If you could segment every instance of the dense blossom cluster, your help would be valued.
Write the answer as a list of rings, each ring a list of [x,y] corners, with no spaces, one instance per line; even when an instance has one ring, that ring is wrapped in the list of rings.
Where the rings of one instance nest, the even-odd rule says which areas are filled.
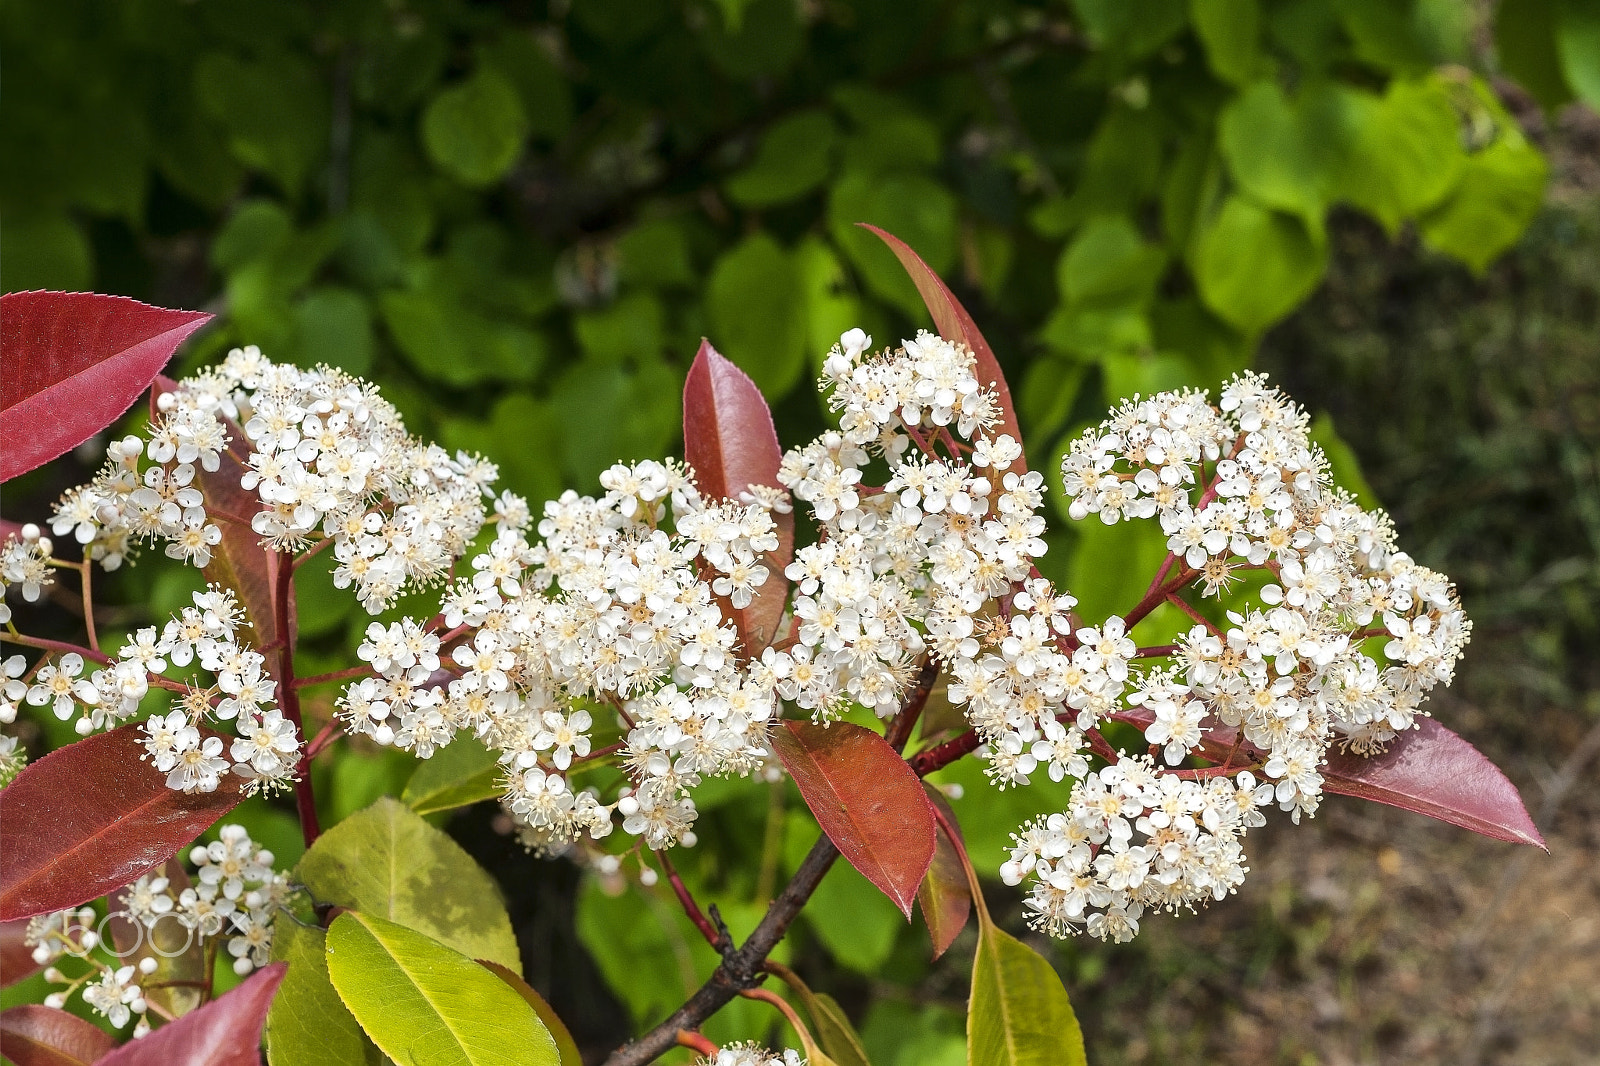
[[[786,1049],[781,1053],[774,1052],[752,1042],[742,1042],[721,1046],[714,1055],[703,1056],[696,1061],[696,1066],[806,1066],[807,1060],[793,1049]]]
[[[404,590],[442,584],[437,615],[371,623],[357,653],[365,666],[337,700],[347,730],[427,757],[467,733],[499,753],[506,808],[533,847],[557,849],[620,829],[650,849],[694,843],[694,788],[710,776],[756,773],[770,763],[769,732],[788,705],[825,722],[858,705],[892,718],[930,663],[946,672],[950,702],[964,709],[996,787],[1025,787],[1037,774],[1077,783],[1067,810],[1023,827],[1001,873],[1011,883],[1033,878],[1032,912],[1041,929],[1126,939],[1148,907],[1180,908],[1233,892],[1246,872],[1241,840],[1273,802],[1297,819],[1316,810],[1330,746],[1371,754],[1413,723],[1425,692],[1448,679],[1470,631],[1451,585],[1397,550],[1389,521],[1331,485],[1326,457],[1309,439],[1306,414],[1253,374],[1228,382],[1216,404],[1192,389],[1131,400],[1071,445],[1061,465],[1072,518],[1157,522],[1170,552],[1145,601],[1114,617],[1082,619],[1074,596],[1043,577],[1045,478],[1027,467],[969,348],[926,333],[881,352],[854,329],[829,353],[821,382],[839,426],[783,456],[776,481],[715,499],[682,464],[647,460],[611,467],[596,497],[569,491],[534,515],[520,498],[494,493],[492,465],[414,441],[371,386],[336,371],[275,366],[250,348],[163,396],[147,443],[118,441],[99,479],[64,498],[51,528],[110,568],[143,539],[200,564],[215,520],[239,522],[274,550],[332,548],[335,581],[377,615]],[[107,667],[85,678],[82,657],[66,654],[6,667],[3,713],[24,697],[90,729],[128,718],[167,668],[196,662],[217,679],[146,722],[148,756],[174,788],[212,788],[228,766],[260,783],[292,775],[303,740],[277,710],[262,656],[239,643],[239,605],[214,586],[162,630],[139,630]],[[50,541],[35,529],[6,542],[0,572],[30,598],[50,579]],[[778,572],[793,585],[787,611],[772,640],[746,645],[734,613],[781,591]],[[1169,600],[1195,622],[1170,645],[1140,648],[1131,631]],[[589,760],[618,759],[628,780],[608,796],[573,779]],[[809,509],[816,535],[789,558],[779,522],[795,500]],[[1120,755],[1099,732],[1108,720],[1142,727],[1149,754]],[[193,488],[224,462],[236,463],[237,499],[217,503]],[[199,731],[206,718],[237,719],[240,737],[224,757],[221,739]],[[1175,771],[1197,754],[1215,765]]]
[[[137,1016],[136,1037],[149,1032],[147,993],[164,982],[163,960],[179,957],[209,959],[207,940],[223,938],[237,974],[244,975],[269,962],[274,920],[290,891],[286,875],[274,870],[274,855],[255,844],[242,825],[221,826],[218,840],[192,848],[189,858],[196,874],[181,885],[161,874],[143,876],[118,896],[110,917],[123,920],[106,936],[108,921],[99,919],[92,908],[45,913],[30,920],[24,937],[35,963],[46,967],[46,980],[66,986],[47,997],[47,1005],[61,1007],[78,990],[86,1003],[118,1029]],[[64,975],[58,964],[71,958],[81,965],[78,976]]]

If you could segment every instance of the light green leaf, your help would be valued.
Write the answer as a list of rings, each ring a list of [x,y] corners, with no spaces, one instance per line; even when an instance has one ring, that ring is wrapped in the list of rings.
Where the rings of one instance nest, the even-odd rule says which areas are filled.
[[[439,425],[440,441],[453,451],[457,449],[496,458],[500,471],[501,485],[525,496],[539,514],[543,501],[557,498],[564,487],[561,471],[549,458],[559,453],[567,430],[548,404],[535,399],[524,392],[512,392],[497,400],[488,417],[446,417]]]
[[[1205,47],[1208,63],[1217,76],[1230,83],[1242,85],[1252,77],[1259,63],[1259,41],[1261,29],[1260,0],[1190,0],[1190,18],[1195,30]]]
[[[1427,70],[1436,61],[1421,33],[1415,5],[1394,0],[1337,0],[1337,6],[1344,27],[1354,44],[1356,57],[1382,69],[1405,73]]]
[[[1217,217],[1197,233],[1189,261],[1203,300],[1217,315],[1247,334],[1256,334],[1288,313],[1316,287],[1325,267],[1326,251],[1294,217],[1270,210],[1236,195],[1226,201]]]
[[[486,958],[521,972],[519,951],[496,883],[459,845],[397,800],[385,796],[369,807],[350,816],[322,835],[296,866],[296,877],[319,903],[335,904],[402,924],[435,938],[473,958]]]
[[[290,963],[273,1001],[265,1024],[268,1066],[323,1066],[328,1063],[376,1065],[382,1058],[331,984],[325,951],[326,933],[315,925],[303,925],[283,915],[275,924],[271,959]]]
[[[877,973],[893,950],[897,935],[906,923],[892,901],[847,863],[836,863],[813,895],[804,913],[810,929],[838,962],[861,973],[871,975]],[[802,830],[814,836],[815,829]]]
[[[766,133],[751,163],[728,180],[725,187],[731,199],[745,206],[764,207],[792,200],[822,185],[830,173],[837,133],[833,120],[823,111],[805,111],[779,122]]]
[[[422,118],[422,142],[430,158],[441,170],[469,186],[482,187],[493,183],[505,175],[520,154],[529,124],[517,91],[503,75],[490,68],[480,68],[472,78],[439,94],[429,104]]]
[[[1557,19],[1556,42],[1567,83],[1578,97],[1592,108],[1600,110],[1600,8],[1591,0],[1563,0]]]
[[[1442,84],[1435,81],[1410,81],[1395,79],[1382,99],[1357,90],[1342,93],[1352,145],[1347,164],[1340,172],[1334,195],[1376,216],[1392,234],[1401,221],[1439,203],[1458,183],[1467,158],[1461,143],[1460,120]]]
[[[559,1052],[560,1066],[583,1066],[582,1057],[570,1032],[545,999],[520,976],[496,963],[478,959],[478,962],[504,981],[528,1003],[544,1026],[549,1030]]]
[[[1058,288],[1069,304],[1108,307],[1142,307],[1149,302],[1166,263],[1166,254],[1160,247],[1145,243],[1127,216],[1098,216],[1088,222],[1063,252],[1057,268]]]
[[[1029,947],[984,920],[974,964],[968,1023],[969,1066],[1086,1066],[1087,1060],[1081,1031],[1062,982],[1050,963]]]
[[[541,333],[517,323],[493,320],[464,306],[442,278],[413,291],[389,291],[380,296],[380,309],[384,323],[399,347],[416,369],[429,378],[459,387],[487,381],[531,381],[547,357],[547,343]]]
[[[1457,258],[1479,273],[1517,241],[1542,204],[1547,174],[1547,161],[1508,124],[1488,147],[1468,157],[1460,181],[1451,195],[1436,209],[1419,220],[1419,230],[1428,246]]]
[[[755,233],[721,257],[712,272],[706,296],[714,346],[747,373],[770,400],[781,397],[793,387],[803,370],[808,331],[799,273],[792,255],[767,233]]]
[[[287,211],[278,203],[271,200],[258,199],[244,202],[233,212],[216,236],[210,248],[210,258],[213,265],[225,273],[233,273],[246,264],[276,253],[287,243],[293,232],[293,224]]]
[[[329,975],[341,999],[375,1043],[400,1066],[560,1066],[560,1056],[554,1040],[530,1006],[513,988],[470,958],[413,929],[363,913],[349,912],[336,918],[327,935],[326,953]]]
[[[1223,111],[1220,121],[1220,148],[1237,185],[1262,204],[1299,214],[1314,223],[1321,218],[1343,161],[1344,134],[1335,90],[1312,87],[1292,102],[1274,82],[1262,80],[1254,83]]]
[[[503,790],[495,754],[473,737],[462,734],[428,760],[422,760],[406,784],[401,799],[419,814],[423,815],[467,805],[499,796]]]
[[[824,239],[813,234],[804,238],[793,253],[804,297],[806,320],[806,348],[818,371],[829,350],[848,329],[865,326],[861,302],[851,289],[848,277],[838,257]]]

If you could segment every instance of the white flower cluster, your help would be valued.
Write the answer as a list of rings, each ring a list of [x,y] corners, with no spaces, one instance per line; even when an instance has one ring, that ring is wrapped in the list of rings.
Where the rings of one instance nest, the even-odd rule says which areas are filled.
[[[0,545],[0,626],[12,621],[11,607],[3,599],[12,587],[17,587],[27,602],[37,602],[45,587],[54,582],[54,571],[50,564],[53,547],[52,541],[42,533],[38,526],[30,523],[22,526],[20,532],[7,535]]]
[[[119,1029],[138,1016],[135,1038],[149,1033],[145,993],[139,982],[160,970],[159,954],[190,951],[206,959],[205,941],[225,936],[235,972],[244,975],[269,962],[274,918],[289,893],[287,877],[273,869],[274,855],[253,842],[242,825],[222,825],[217,842],[193,847],[189,861],[197,868],[194,882],[181,889],[164,875],[145,876],[127,887],[118,899],[121,915],[134,925],[133,942],[104,943],[93,908],[53,912],[30,919],[24,936],[36,964],[46,966],[46,980],[67,986],[49,995],[46,1005],[61,1008],[75,991],[80,991],[85,1002]],[[57,965],[66,958],[89,964],[77,978],[64,975]],[[183,931],[181,938],[164,934],[157,951],[157,926],[169,920]],[[136,964],[109,965],[97,958],[96,949],[104,947],[118,962],[138,956]],[[152,950],[141,951],[147,938]]]
[[[695,1066],[807,1066],[807,1060],[793,1049],[786,1049],[781,1053],[774,1052],[753,1042],[740,1042],[721,1046],[714,1055],[703,1056],[696,1060]]]
[[[337,558],[336,585],[351,587],[368,610],[378,614],[412,583],[423,587],[439,580],[477,534],[487,518],[483,490],[495,478],[494,466],[411,438],[394,408],[368,383],[326,366],[310,370],[269,362],[254,346],[232,351],[224,362],[161,394],[145,441],[132,436],[110,444],[106,466],[91,483],[68,492],[57,506],[51,529],[60,537],[70,532],[91,558],[114,570],[139,541],[166,542],[166,554],[199,567],[208,565],[223,529],[210,520],[247,524],[271,548],[288,551],[329,539]],[[239,470],[237,476],[207,477],[221,469],[225,453]],[[519,501],[506,498],[505,508],[526,511]]]
[[[159,634],[153,626],[138,630],[122,649],[120,663],[95,675],[92,688],[100,697],[86,715],[96,727],[104,715],[109,725],[136,712],[148,678],[160,677],[173,668],[196,664],[213,675],[216,682],[202,687],[189,677],[185,693],[168,711],[151,715],[144,724],[145,756],[173,789],[188,792],[213,792],[229,769],[247,780],[246,791],[275,790],[292,784],[299,759],[302,738],[275,704],[277,682],[266,672],[266,657],[237,641],[243,618],[232,593],[214,586],[193,595],[194,604],[169,621]],[[224,738],[200,731],[214,719],[232,720],[237,734],[224,758]],[[69,654],[57,661],[59,666],[79,657]],[[119,686],[106,693],[107,679]],[[62,715],[59,695],[55,710]]]
[[[1167,666],[1144,671],[1118,717],[1144,724],[1145,738],[1174,767],[1199,750],[1218,761],[1256,768],[1201,782],[1155,772],[1153,763],[1126,758],[1084,778],[1066,812],[1027,827],[1003,873],[1012,884],[1031,873],[1037,880],[1032,903],[1038,924],[1056,934],[1080,924],[1097,936],[1128,939],[1147,905],[1175,909],[1232,892],[1245,872],[1238,838],[1261,818],[1253,808],[1275,801],[1297,821],[1320,804],[1323,765],[1331,744],[1370,754],[1413,724],[1421,699],[1437,682],[1448,682],[1471,629],[1449,582],[1397,551],[1387,517],[1362,510],[1346,492],[1330,487],[1326,457],[1308,438],[1308,417],[1256,374],[1232,380],[1215,408],[1200,391],[1171,392],[1126,403],[1108,420],[1073,443],[1062,465],[1073,516],[1096,514],[1105,522],[1155,517],[1168,538],[1173,590],[1198,579],[1203,595],[1220,598],[1245,569],[1269,572],[1258,601],[1227,612],[1226,627],[1203,620],[1178,640]],[[1368,653],[1368,639],[1382,647],[1383,663]],[[1081,630],[1074,658],[1090,644]]]

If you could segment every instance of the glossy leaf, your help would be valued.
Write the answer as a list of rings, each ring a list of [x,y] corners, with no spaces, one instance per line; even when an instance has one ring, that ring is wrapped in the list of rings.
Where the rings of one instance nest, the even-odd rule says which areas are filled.
[[[578,1048],[569,1031],[544,998],[516,973],[497,963],[485,960],[476,960],[483,966],[499,977],[527,1002],[554,1040],[559,1056],[560,1066],[583,1066],[583,1061]]]
[[[26,944],[25,940],[28,918],[0,922],[0,987],[6,987],[21,981],[42,969],[42,965],[32,961],[33,948]]]
[[[383,1058],[330,983],[326,953],[326,931],[313,924],[303,925],[282,915],[276,924],[272,947],[272,961],[288,963],[287,973],[269,1011],[266,1024],[268,1066],[321,1066],[325,1063],[377,1066]]]
[[[738,500],[752,485],[778,486],[777,472],[783,458],[769,407],[761,393],[747,375],[703,340],[686,378],[683,397],[683,425],[686,461],[693,468],[700,491],[710,498]],[[780,544],[767,563],[769,574],[750,604],[742,609],[726,607],[739,632],[747,656],[755,656],[772,641],[781,620],[787,596],[787,582],[783,570],[793,556],[793,513],[773,513]]]
[[[967,344],[975,356],[979,385],[995,390],[1001,411],[999,431],[1011,435],[1020,445],[1023,439],[1009,387],[992,350],[970,315],[938,275],[904,242],[877,226],[861,223],[862,227],[875,234],[889,246],[915,284],[941,336]],[[1012,469],[1020,473],[1026,470],[1026,456],[1014,463]]]
[[[26,767],[0,794],[0,821],[9,840],[0,857],[0,919],[8,920],[79,905],[132,882],[160,865],[240,802],[240,777],[224,775],[216,792],[187,794],[167,788],[164,775],[141,761],[140,726],[131,724],[71,744]]]
[[[122,965],[138,965],[146,958],[154,959],[157,969],[140,979],[147,1000],[171,1016],[180,1016],[194,1010],[201,1002],[198,984],[206,977],[206,950],[202,940],[185,927],[175,914],[164,915],[150,928],[127,916],[118,899],[121,893],[113,891],[105,931],[110,937]],[[151,875],[168,877],[170,894],[177,899],[191,884],[181,858],[174,856]],[[157,987],[163,982],[187,982],[166,987]]]
[[[1256,334],[1284,316],[1309,295],[1322,276],[1327,254],[1296,217],[1273,211],[1240,196],[1230,196],[1215,219],[1197,233],[1190,251],[1190,264],[1202,299],[1217,315],[1246,334]]]
[[[501,979],[466,956],[417,931],[371,915],[351,911],[339,916],[329,929],[326,949],[330,978],[343,1001],[378,1047],[398,1062],[424,1066],[561,1066],[556,1043],[527,1001]]]
[[[474,738],[462,735],[419,764],[406,783],[401,799],[417,813],[423,815],[451,809],[498,797],[503,791],[500,769],[495,754]]]
[[[1087,1059],[1081,1031],[1062,982],[1052,965],[1033,949],[986,921],[981,922],[980,939],[974,963],[968,1022],[968,1066],[1085,1066]]]
[[[456,842],[398,801],[388,796],[343,820],[321,836],[296,866],[296,876],[316,901],[353,909],[416,929],[473,958],[487,958],[520,972],[520,955],[496,883]]]
[[[275,962],[255,972],[239,986],[199,1008],[137,1040],[132,1040],[98,1061],[105,1066],[259,1066],[261,1035],[272,1000],[285,976],[287,965]]]
[[[22,474],[68,451],[111,424],[127,410],[147,388],[184,339],[213,317],[206,313],[158,308],[122,297],[85,293],[27,292],[0,296],[0,467],[0,482]]]
[[[928,799],[946,816],[936,822],[936,845],[933,859],[917,893],[918,903],[928,926],[935,960],[944,953],[966,925],[972,909],[972,900],[958,850],[945,826],[957,826],[956,817],[942,793],[933,786],[923,783]]]
[[[1548,850],[1514,786],[1496,766],[1468,742],[1430,717],[1419,717],[1417,728],[1399,734],[1384,754],[1371,758],[1333,752],[1323,770],[1325,791],[1366,799],[1418,813],[1503,841],[1528,844]]]
[[[772,736],[772,745],[822,828],[848,861],[910,917],[911,904],[933,858],[935,846],[934,812],[918,778],[901,756],[878,733],[843,721],[824,725],[792,720],[782,722]]]
[[[831,996],[814,992],[796,973],[784,966],[773,970],[800,998],[810,1019],[815,1042],[835,1066],[871,1066],[860,1037],[839,1005]]]
[[[93,1023],[61,1010],[36,1004],[24,1004],[0,1012],[0,1053],[15,1066],[87,1066],[97,1061],[115,1046],[112,1037]]]

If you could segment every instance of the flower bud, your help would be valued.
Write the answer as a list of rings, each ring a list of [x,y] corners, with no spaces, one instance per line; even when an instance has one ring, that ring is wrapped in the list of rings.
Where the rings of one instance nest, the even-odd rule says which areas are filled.
[[[47,996],[44,1002],[45,1006],[57,1009],[64,1008],[67,998],[66,993],[58,992]]]
[[[84,949],[89,950],[97,946],[100,942],[100,937],[94,930],[85,930],[81,935],[81,943]]]
[[[246,976],[253,970],[253,964],[248,957],[242,957],[235,960],[232,967],[235,973],[240,976]]]
[[[654,886],[658,882],[659,878],[657,872],[653,869],[649,867],[643,867],[640,873],[640,883],[646,887]]]
[[[157,960],[153,957],[147,957],[140,960],[138,964],[138,968],[141,973],[148,976],[152,974],[157,970],[159,965]]]

